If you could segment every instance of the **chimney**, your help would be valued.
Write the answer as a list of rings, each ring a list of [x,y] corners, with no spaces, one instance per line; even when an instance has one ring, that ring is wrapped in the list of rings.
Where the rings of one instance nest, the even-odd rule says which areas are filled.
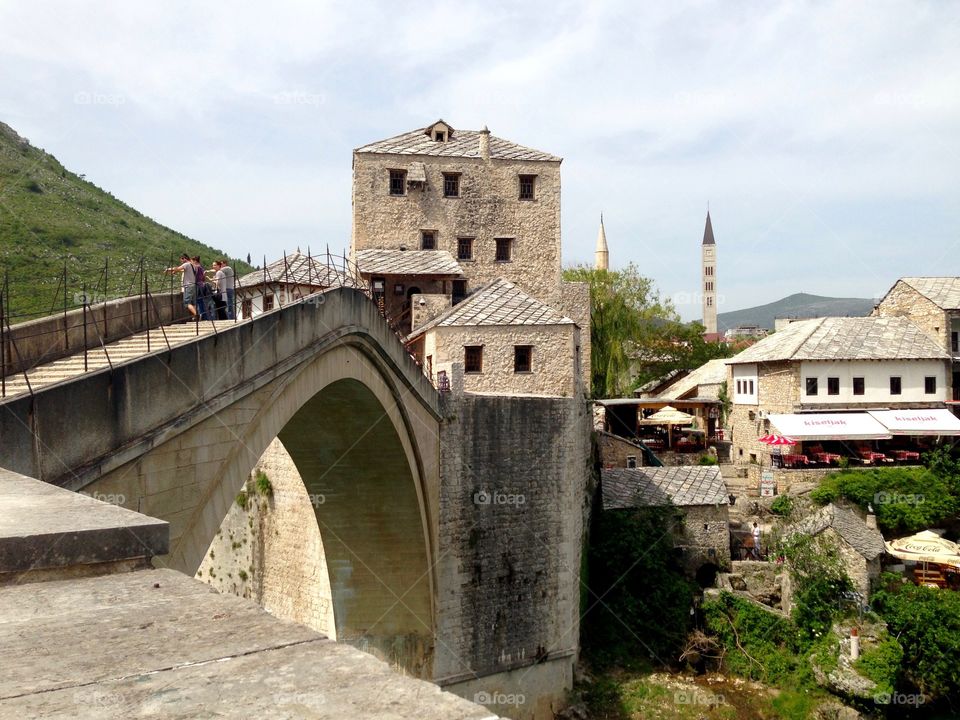
[[[486,160],[490,160],[490,151],[489,147],[490,131],[485,125],[480,132],[479,143],[479,152],[482,159]]]

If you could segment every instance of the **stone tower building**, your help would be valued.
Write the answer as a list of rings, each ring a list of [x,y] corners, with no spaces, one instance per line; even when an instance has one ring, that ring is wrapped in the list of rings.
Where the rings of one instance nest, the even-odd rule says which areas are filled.
[[[702,283],[701,287],[702,295],[702,312],[705,334],[715,336],[717,332],[716,271],[716,245],[710,215],[708,209],[702,245]]]
[[[595,269],[602,270],[609,270],[609,255],[602,214],[601,215],[595,254]]]

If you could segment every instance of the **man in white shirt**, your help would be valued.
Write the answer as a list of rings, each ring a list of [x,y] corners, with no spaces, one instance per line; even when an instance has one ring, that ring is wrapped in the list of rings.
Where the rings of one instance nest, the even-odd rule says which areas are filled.
[[[213,265],[216,271],[215,278],[215,282],[218,290],[221,294],[223,300],[226,304],[226,309],[227,319],[231,320],[235,319],[235,281],[233,269],[227,264],[225,260],[220,259]]]

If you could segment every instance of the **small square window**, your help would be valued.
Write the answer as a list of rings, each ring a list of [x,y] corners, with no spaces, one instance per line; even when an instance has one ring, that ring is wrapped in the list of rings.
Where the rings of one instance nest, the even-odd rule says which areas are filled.
[[[274,307],[274,294],[268,294],[263,296],[263,308],[264,312],[271,311]]]
[[[901,377],[897,376],[890,376],[890,395],[900,395],[902,392],[902,384]]]
[[[464,373],[482,373],[482,360],[483,346],[465,346],[464,365]]]
[[[937,390],[937,380],[935,376],[926,376],[924,382],[925,394],[936,394]]]
[[[444,142],[446,138],[446,136],[445,132],[441,131],[436,131],[435,134],[435,140],[438,142]]]
[[[514,347],[514,369],[515,373],[527,373],[532,371],[532,346],[526,345],[519,345]]]
[[[839,378],[835,377],[827,377],[827,385],[828,395],[840,395],[840,383]]]
[[[435,231],[429,230],[423,230],[421,233],[421,250],[436,250],[436,235]]]
[[[531,200],[535,199],[535,187],[536,175],[519,175],[519,200]]]
[[[460,196],[460,173],[443,173],[444,183],[444,197],[451,198],[456,198]]]
[[[812,377],[806,379],[806,395],[811,396],[818,395],[818,378]]]
[[[637,457],[632,455],[626,457],[626,467],[629,469],[633,469],[637,468]]]
[[[852,382],[853,388],[853,395],[859,395],[861,396],[865,394],[865,379],[862,377],[854,377]]]
[[[457,249],[457,256],[459,260],[473,260],[473,248],[474,238],[468,237],[458,238]]]
[[[401,196],[405,195],[406,175],[408,174],[403,170],[389,170],[389,189],[390,195],[397,196]]]
[[[512,239],[508,238],[498,238],[495,240],[496,246],[495,260],[498,262],[509,262],[512,258]]]

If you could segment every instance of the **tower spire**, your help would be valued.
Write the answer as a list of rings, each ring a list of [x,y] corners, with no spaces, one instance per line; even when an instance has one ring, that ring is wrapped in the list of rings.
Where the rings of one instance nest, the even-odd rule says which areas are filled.
[[[706,334],[715,338],[718,331],[717,310],[717,252],[710,212],[708,207],[702,243],[701,258],[701,282],[703,322]]]
[[[600,225],[598,233],[595,254],[595,269],[604,270],[609,270],[609,255],[607,242],[605,232],[602,213],[600,219]]]

